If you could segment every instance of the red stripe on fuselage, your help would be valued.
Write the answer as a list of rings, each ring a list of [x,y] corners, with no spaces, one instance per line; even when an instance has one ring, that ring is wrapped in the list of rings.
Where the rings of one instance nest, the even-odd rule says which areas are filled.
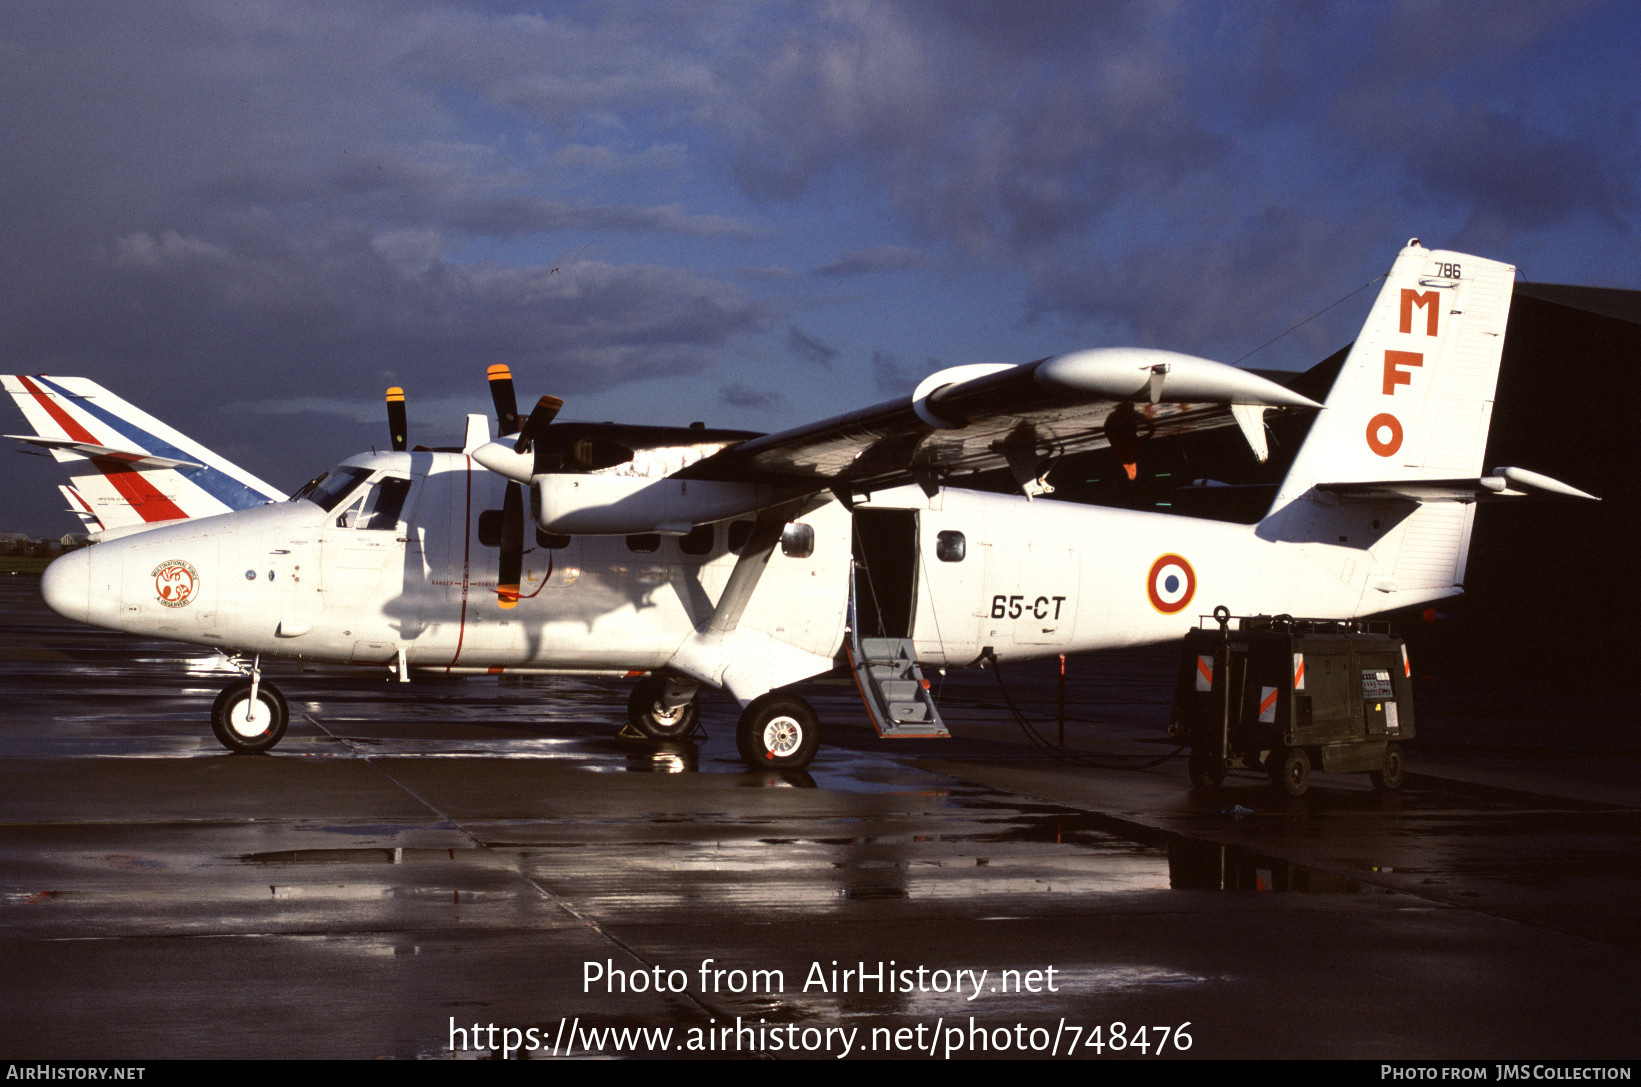
[[[465,636],[465,618],[469,585],[470,542],[472,533],[471,518],[471,484],[472,476],[471,457],[464,458],[466,465],[466,509],[463,522],[464,534],[464,556],[461,586],[462,590],[458,640],[454,655],[446,669],[447,673],[459,660]]]

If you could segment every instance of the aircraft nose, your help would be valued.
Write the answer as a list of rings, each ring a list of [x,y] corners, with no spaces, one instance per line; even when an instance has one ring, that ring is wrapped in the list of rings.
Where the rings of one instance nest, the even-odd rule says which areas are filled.
[[[89,549],[80,549],[61,556],[49,565],[42,576],[41,593],[49,607],[63,617],[89,623],[90,573]]]

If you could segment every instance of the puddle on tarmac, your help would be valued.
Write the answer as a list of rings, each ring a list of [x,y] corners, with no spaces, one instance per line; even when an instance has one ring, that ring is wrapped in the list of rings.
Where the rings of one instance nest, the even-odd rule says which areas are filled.
[[[1243,848],[1135,826],[1101,814],[1035,804],[1024,810],[996,794],[951,797],[958,818],[943,820],[947,833],[897,832],[875,818],[871,833],[801,836],[735,835],[722,823],[702,827],[701,840],[664,838],[623,844],[623,864],[641,867],[665,863],[674,874],[787,869],[791,876],[812,870],[828,893],[854,901],[940,897],[951,891],[936,885],[960,870],[989,869],[999,889],[1030,889],[1040,884],[1089,893],[1170,890],[1328,894],[1394,894],[1394,890]],[[280,850],[240,854],[237,860],[249,865],[392,865],[428,863],[511,867],[551,853],[562,856],[568,841],[501,844],[469,849],[362,846]],[[599,867],[604,850],[598,843],[577,843],[589,847],[587,864]],[[695,826],[693,819],[667,816],[634,821]]]

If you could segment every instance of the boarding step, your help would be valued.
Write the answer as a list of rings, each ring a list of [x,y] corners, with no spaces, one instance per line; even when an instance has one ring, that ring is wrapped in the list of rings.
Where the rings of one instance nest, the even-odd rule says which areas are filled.
[[[912,640],[905,638],[858,638],[851,634],[850,659],[857,685],[876,730],[883,737],[947,737],[949,733],[941,720],[933,699],[916,661]]]

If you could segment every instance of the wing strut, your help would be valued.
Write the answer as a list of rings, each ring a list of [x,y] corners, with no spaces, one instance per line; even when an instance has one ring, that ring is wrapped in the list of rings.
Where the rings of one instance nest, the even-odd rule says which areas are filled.
[[[785,643],[770,633],[740,623],[789,520],[800,514],[803,502],[766,507],[760,511],[711,616],[683,641],[667,664],[668,669],[704,683],[722,687],[744,705],[772,689],[826,671],[832,660]]]
[[[781,536],[791,511],[789,507],[770,507],[759,512],[750,533],[703,633],[708,637],[721,636],[735,630]]]

